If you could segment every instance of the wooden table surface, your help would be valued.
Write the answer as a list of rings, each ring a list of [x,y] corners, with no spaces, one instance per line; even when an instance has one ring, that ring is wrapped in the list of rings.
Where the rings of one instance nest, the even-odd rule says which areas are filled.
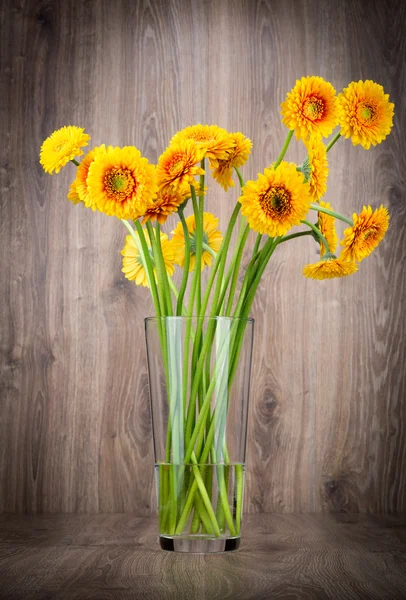
[[[98,599],[210,599],[239,599],[244,600],[318,598],[406,599],[406,517],[395,517],[340,514],[306,514],[296,515],[268,514],[248,515],[245,519],[241,549],[235,553],[204,555],[189,555],[164,552],[157,546],[156,519],[122,514],[99,515],[0,516],[0,599]]]

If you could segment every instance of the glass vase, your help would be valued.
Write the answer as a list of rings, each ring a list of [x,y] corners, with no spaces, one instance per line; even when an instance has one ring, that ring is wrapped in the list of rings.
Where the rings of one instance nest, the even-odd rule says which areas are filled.
[[[145,323],[153,432],[160,546],[163,550],[186,552],[220,552],[237,550],[240,543],[242,519],[247,425],[254,323],[253,319],[236,319],[225,317],[154,317],[145,319]]]

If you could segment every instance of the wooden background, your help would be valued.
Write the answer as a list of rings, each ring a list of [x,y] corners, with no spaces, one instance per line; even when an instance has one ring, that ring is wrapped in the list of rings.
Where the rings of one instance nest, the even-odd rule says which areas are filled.
[[[382,84],[397,106],[393,135],[369,153],[342,140],[333,148],[327,200],[347,215],[360,210],[364,203],[388,205],[392,217],[390,233],[377,252],[362,264],[357,276],[330,282],[312,282],[300,276],[303,264],[317,259],[317,247],[305,237],[277,250],[252,311],[257,320],[254,372],[249,430],[245,503],[246,511],[374,511],[401,512],[406,510],[406,321],[405,317],[406,183],[405,161],[406,3],[380,0],[279,0],[21,1],[1,2],[1,96],[0,335],[1,393],[0,416],[0,512],[87,512],[132,511],[146,515],[155,509],[152,444],[142,318],[153,311],[147,293],[126,281],[121,274],[120,252],[125,234],[120,221],[72,205],[64,199],[75,168],[69,165],[56,177],[45,176],[38,162],[39,144],[54,129],[66,124],[85,126],[95,144],[135,145],[154,162],[176,130],[194,122],[216,123],[231,131],[240,130],[254,141],[252,159],[243,171],[247,180],[276,158],[286,133],[280,122],[279,104],[300,75],[317,74],[331,80],[338,91],[351,80],[372,78]],[[212,186],[209,208],[221,217],[224,228],[238,194]],[[287,159],[301,160],[298,143],[292,145]]]

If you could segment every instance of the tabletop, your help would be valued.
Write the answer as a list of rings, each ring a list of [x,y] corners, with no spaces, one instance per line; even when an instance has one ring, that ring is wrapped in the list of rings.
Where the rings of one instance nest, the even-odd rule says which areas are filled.
[[[248,600],[318,598],[400,600],[406,598],[406,517],[354,514],[258,514],[245,516],[240,551],[208,555],[165,552],[158,547],[155,517],[139,517],[129,514],[91,515],[0,516],[0,599],[52,600],[89,599],[105,600],[148,599],[235,599]]]

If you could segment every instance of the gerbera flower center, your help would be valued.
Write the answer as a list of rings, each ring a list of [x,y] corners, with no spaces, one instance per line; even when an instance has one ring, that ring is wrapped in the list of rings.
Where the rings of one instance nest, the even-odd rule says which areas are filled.
[[[325,109],[325,105],[324,100],[315,96],[311,96],[306,99],[303,105],[303,112],[306,118],[312,121],[315,121],[319,119],[323,116]]]
[[[174,157],[174,159],[170,165],[169,170],[170,174],[176,176],[182,173],[185,167],[185,165],[183,157]]]
[[[377,117],[376,107],[371,103],[363,102],[359,104],[357,112],[358,112],[358,118],[365,123],[369,124],[375,121]]]
[[[195,232],[189,232],[190,242],[190,253],[192,256],[196,254],[196,236]],[[207,245],[210,245],[207,233],[203,230],[203,243]]]
[[[65,141],[61,141],[55,148],[56,153],[57,152],[61,152],[62,151],[66,148],[68,144],[68,140],[63,140]]]
[[[378,232],[377,228],[373,227],[371,227],[366,231],[364,232],[363,237],[364,241],[367,241],[369,238],[374,237],[375,237]]]
[[[272,186],[260,199],[260,204],[265,213],[269,216],[275,217],[276,216],[281,216],[289,212],[291,204],[291,196],[288,190],[283,186]]]
[[[132,193],[136,186],[136,182],[130,170],[128,169],[115,167],[108,171],[105,176],[104,181],[105,186],[108,196],[113,197],[117,200],[122,201],[124,200]]]
[[[216,139],[212,136],[203,133],[199,134],[195,134],[189,138],[199,143],[204,142],[214,142],[215,140]]]

